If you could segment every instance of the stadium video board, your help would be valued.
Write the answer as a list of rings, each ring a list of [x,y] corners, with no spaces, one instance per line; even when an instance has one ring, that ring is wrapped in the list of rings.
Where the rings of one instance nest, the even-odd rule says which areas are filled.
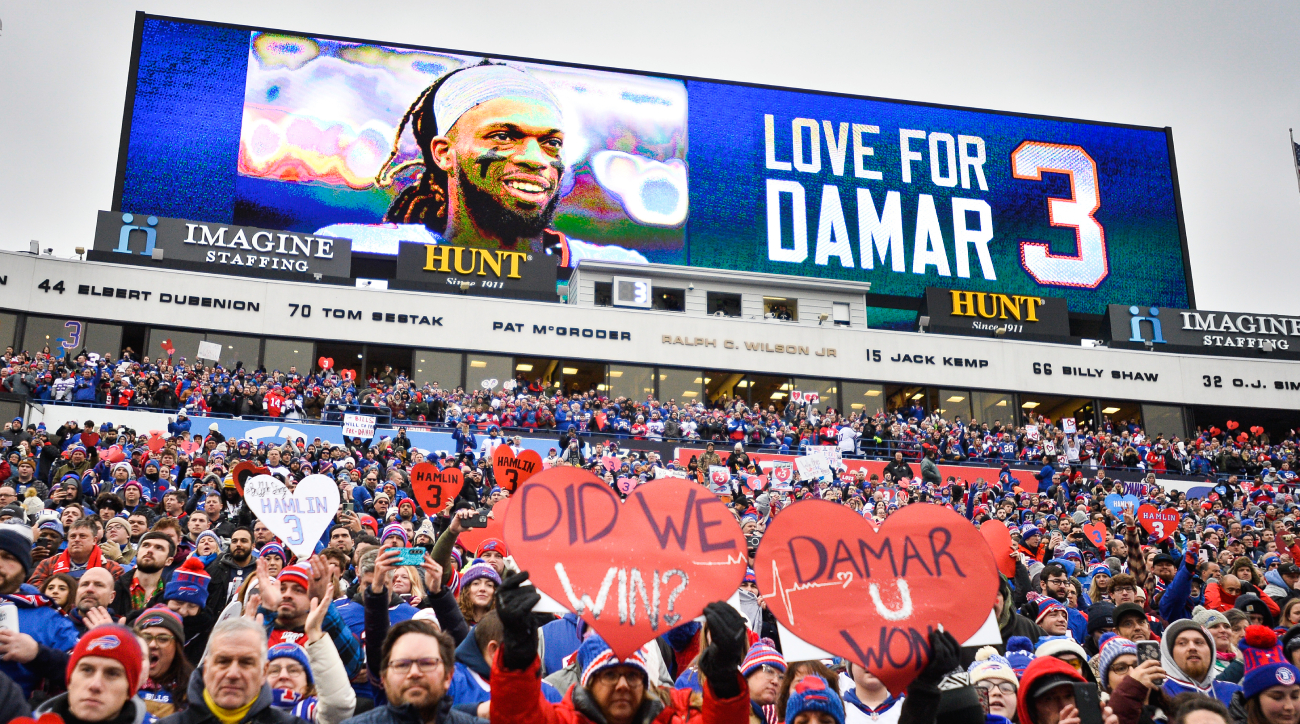
[[[670,264],[872,282],[874,293],[919,298],[927,287],[1064,297],[1071,311],[1102,315],[1110,303],[1194,307],[1169,130],[718,82],[151,16],[139,14],[115,198],[119,211],[228,223],[351,239],[353,252],[396,255],[402,242],[513,249],[517,239],[571,267],[584,258]],[[451,142],[443,125],[466,137]],[[492,123],[510,126],[493,135]]]

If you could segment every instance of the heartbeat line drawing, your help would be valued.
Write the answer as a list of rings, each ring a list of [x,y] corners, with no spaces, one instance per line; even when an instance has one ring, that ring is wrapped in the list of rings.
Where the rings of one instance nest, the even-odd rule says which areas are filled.
[[[777,592],[763,597],[779,597],[787,613],[791,625],[795,625],[795,612],[791,602],[790,593],[825,587],[838,587],[846,588],[853,582],[854,574],[850,571],[841,571],[836,573],[836,580],[816,583],[795,584],[787,589],[784,585],[775,559],[772,563],[773,590]],[[896,583],[901,601],[898,608],[890,609],[881,599],[879,585],[873,582],[868,584],[868,592],[877,614],[888,621],[899,621],[910,617],[914,611],[909,587],[905,579],[899,578]]]
[[[691,561],[691,565],[702,566],[730,566],[742,562],[747,562],[747,556],[743,554],[736,554],[734,557],[730,555],[723,561]]]

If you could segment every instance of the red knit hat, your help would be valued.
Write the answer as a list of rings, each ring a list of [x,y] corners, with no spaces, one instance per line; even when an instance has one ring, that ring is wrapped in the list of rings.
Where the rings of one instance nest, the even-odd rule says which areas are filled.
[[[128,686],[128,697],[134,697],[138,689],[144,664],[144,651],[134,633],[123,625],[107,624],[92,629],[82,636],[70,656],[66,674],[70,680],[80,660],[87,656],[92,656],[108,658],[118,661],[125,669]]]

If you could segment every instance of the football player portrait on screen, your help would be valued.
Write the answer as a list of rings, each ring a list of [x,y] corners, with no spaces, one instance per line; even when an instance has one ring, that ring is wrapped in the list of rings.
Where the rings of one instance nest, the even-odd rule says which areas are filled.
[[[585,257],[645,263],[641,253],[616,246],[594,244],[570,238],[550,227],[561,198],[561,182],[566,168],[563,156],[564,121],[561,103],[547,85],[522,68],[485,61],[445,73],[416,97],[398,126],[393,149],[375,178],[379,186],[392,186],[404,172],[420,168],[418,178],[401,190],[391,204],[382,222],[403,229],[419,229],[427,243],[495,249],[539,251],[560,257],[559,264],[566,267]],[[422,156],[394,165],[403,131],[409,126]],[[336,233],[364,231],[349,223],[328,227]]]

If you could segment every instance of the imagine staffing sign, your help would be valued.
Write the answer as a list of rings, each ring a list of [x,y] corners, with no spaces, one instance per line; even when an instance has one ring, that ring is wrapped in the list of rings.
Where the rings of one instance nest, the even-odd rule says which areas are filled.
[[[1300,335],[1300,318],[1275,315],[1264,315],[1130,305],[1111,304],[1108,309],[1112,343],[1118,346],[1148,346],[1154,350],[1209,354],[1276,353],[1282,356],[1300,357],[1300,349],[1292,346],[1292,341]]]
[[[206,271],[229,274],[242,274],[251,269],[303,273],[318,273],[326,276],[346,278],[350,276],[351,252],[349,240],[227,224],[200,222],[142,214],[99,211],[93,246],[94,251],[108,253],[101,259],[109,261],[143,264],[158,250],[162,251],[162,265],[177,261],[211,265]]]

